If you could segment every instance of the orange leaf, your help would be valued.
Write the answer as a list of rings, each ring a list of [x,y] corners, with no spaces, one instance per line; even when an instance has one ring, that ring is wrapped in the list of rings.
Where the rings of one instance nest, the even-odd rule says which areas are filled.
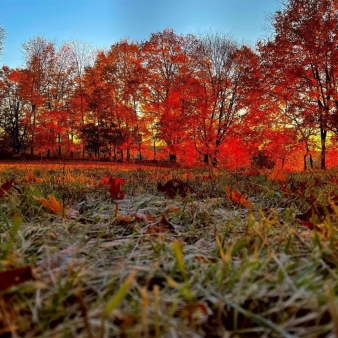
[[[60,201],[56,200],[56,199],[54,196],[50,195],[48,195],[48,199],[42,198],[38,198],[34,196],[35,199],[41,202],[41,204],[47,208],[51,211],[57,214],[62,213],[63,209],[63,203]]]
[[[0,272],[0,291],[3,291],[11,287],[22,283],[29,280],[34,280],[34,275],[33,277],[31,266],[26,266],[18,268],[17,268]]]
[[[253,208],[253,204],[249,201],[246,199],[246,195],[244,195],[239,192],[235,190],[230,190],[232,189],[228,186],[225,187],[226,192],[226,196],[227,198],[231,203],[241,205],[249,209]]]

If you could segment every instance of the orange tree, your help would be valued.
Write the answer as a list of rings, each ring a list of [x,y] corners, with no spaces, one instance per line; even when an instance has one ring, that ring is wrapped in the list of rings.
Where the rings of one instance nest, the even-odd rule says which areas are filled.
[[[199,38],[195,46],[194,57],[193,61],[195,69],[195,73],[200,82],[202,89],[199,94],[194,117],[193,137],[194,137],[196,150],[204,157],[204,162],[216,165],[218,155],[221,145],[225,143],[227,138],[233,131],[241,129],[244,116],[255,109],[255,96],[257,93],[256,89],[258,85],[258,61],[257,56],[249,47],[243,46],[239,46],[231,39],[226,36],[219,34],[208,34]]]
[[[298,120],[302,119],[303,127],[316,127],[321,141],[321,168],[326,169],[326,143],[328,131],[338,125],[333,125],[333,117],[337,115],[338,96],[336,79],[338,70],[338,37],[336,33],[338,22],[338,0],[288,0],[282,10],[276,12],[272,19],[274,34],[268,41],[260,43],[259,47],[265,63],[264,71],[268,73],[270,80],[270,87],[283,98],[291,99],[292,103],[298,105],[289,113],[298,115]],[[296,94],[297,99],[293,100]]]

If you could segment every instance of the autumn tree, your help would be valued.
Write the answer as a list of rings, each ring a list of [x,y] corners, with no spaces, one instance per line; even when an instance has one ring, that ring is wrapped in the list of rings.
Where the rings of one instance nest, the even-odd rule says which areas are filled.
[[[145,99],[143,102],[143,107],[146,113],[151,115],[152,122],[150,126],[153,136],[153,140],[160,139],[164,141],[168,147],[169,157],[169,161],[176,161],[178,148],[183,145],[188,136],[187,129],[189,125],[187,101],[189,88],[189,71],[188,64],[189,60],[185,50],[187,46],[187,41],[184,36],[175,34],[174,29],[167,28],[161,32],[153,33],[148,41],[143,44],[142,49],[143,60],[147,72],[144,87]]]
[[[31,154],[34,153],[33,148],[39,145],[40,151],[46,150],[48,157],[53,150],[61,156],[61,144],[67,144],[69,135],[68,122],[72,117],[70,113],[70,103],[73,95],[74,87],[74,74],[75,68],[72,56],[72,50],[68,44],[64,44],[58,49],[53,41],[48,41],[42,37],[37,37],[28,41],[23,44],[24,55],[26,60],[26,85],[25,98],[31,102],[31,123],[30,127],[31,147]]]
[[[26,144],[27,132],[29,124],[29,107],[27,108],[26,103],[21,94],[22,90],[22,83],[23,71],[19,69],[11,69],[4,65],[0,70],[0,124],[3,135],[2,145],[6,148],[6,145],[10,149],[11,153],[16,155],[21,154],[21,152],[25,150]]]
[[[33,38],[22,44],[23,51],[25,59],[26,75],[26,83],[25,98],[30,101],[31,109],[31,120],[29,134],[30,132],[31,151],[31,155],[34,155],[35,137],[37,132],[36,128],[42,114],[43,110],[49,106],[48,96],[51,85],[53,60],[55,55],[55,47],[53,42],[49,42],[44,37],[38,36],[40,37]]]
[[[94,65],[96,54],[97,54],[93,47],[88,43],[83,41],[75,40],[71,40],[67,43],[70,49],[71,57],[74,69],[74,85],[72,98],[70,104],[70,109],[72,113],[69,119],[68,125],[71,143],[72,143],[71,148],[74,148],[75,141],[76,135],[78,137],[79,131],[85,122],[85,115],[88,108],[86,104],[86,91],[84,81],[85,69]]]
[[[286,98],[290,98],[294,93],[298,93],[297,103],[298,108],[293,110],[295,114],[304,113],[303,119],[311,128],[314,124],[318,131],[321,143],[321,168],[325,170],[326,144],[328,132],[332,127],[333,118],[337,113],[337,83],[336,79],[338,67],[338,37],[336,33],[338,21],[338,0],[289,0],[284,5],[283,9],[276,12],[272,19],[274,34],[268,41],[260,43],[259,47],[267,65],[266,70],[269,74],[274,92]]]
[[[139,115],[140,89],[140,85],[143,80],[143,68],[139,56],[139,48],[137,44],[126,40],[123,40],[111,46],[110,50],[106,52],[103,51],[98,54],[93,67],[88,67],[84,77],[86,92],[86,98],[88,110],[86,115],[87,123],[93,124],[99,127],[101,133],[105,135],[105,143],[100,146],[101,152],[108,153],[108,156],[117,159],[118,156],[123,159],[125,149],[127,161],[130,157],[130,150],[133,144],[138,144],[140,132],[142,134],[143,124]]]
[[[254,87],[254,83],[257,78],[257,57],[249,47],[243,46],[238,46],[236,42],[227,36],[220,34],[209,33],[199,38],[196,44],[194,53],[195,73],[203,87],[199,92],[198,100],[196,107],[194,119],[194,136],[196,150],[204,157],[204,162],[216,164],[220,147],[226,140],[228,134],[233,132],[236,128],[240,128],[240,123],[244,115],[248,113],[250,109],[250,90]]]

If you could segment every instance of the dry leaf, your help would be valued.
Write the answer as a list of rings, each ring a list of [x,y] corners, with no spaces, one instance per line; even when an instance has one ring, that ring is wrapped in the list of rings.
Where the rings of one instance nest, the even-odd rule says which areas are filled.
[[[63,205],[62,201],[58,201],[54,196],[50,195],[48,195],[48,199],[42,198],[40,198],[33,196],[34,198],[35,199],[39,201],[43,206],[47,208],[51,211],[57,214],[58,214],[62,213],[63,209]]]
[[[178,179],[173,179],[168,181],[163,185],[162,183],[158,183],[157,188],[158,191],[163,192],[170,198],[175,198],[176,194],[182,197],[186,197],[188,193],[194,193],[193,189],[189,184]]]
[[[226,196],[229,201],[234,204],[241,205],[249,209],[253,208],[253,204],[249,201],[247,200],[247,196],[235,190],[230,190],[232,189],[228,186],[227,185],[225,189],[226,191]]]
[[[147,225],[146,227],[142,228],[142,232],[143,234],[162,233],[175,233],[175,229],[174,225],[169,222],[166,218],[164,214],[162,214],[161,219],[159,222]]]
[[[131,216],[135,217],[135,221],[142,221],[148,224],[156,222],[157,217],[152,215],[145,214],[140,212],[135,212],[137,213],[133,213]]]
[[[0,187],[0,198],[3,198],[5,195],[10,193],[10,189],[12,188],[14,183],[14,179],[7,181]]]
[[[18,268],[2,271],[0,273],[0,291],[3,291],[11,287],[22,283],[30,280],[34,280],[35,279],[32,272],[31,266],[25,266],[23,267]]]

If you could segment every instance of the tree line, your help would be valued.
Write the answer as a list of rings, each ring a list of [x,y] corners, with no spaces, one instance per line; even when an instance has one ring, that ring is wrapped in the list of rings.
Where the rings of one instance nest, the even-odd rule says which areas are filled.
[[[265,40],[258,41],[254,47],[240,44],[227,35],[216,33],[178,35],[170,28],[152,34],[147,41],[136,42],[125,39],[113,44],[108,51],[96,51],[86,42],[70,41],[60,46],[40,36],[27,40],[22,46],[25,62],[24,67],[12,69],[4,65],[0,70],[0,155],[88,158],[102,158],[119,161],[128,161],[134,158],[158,159],[165,156],[171,161],[199,161],[215,165],[244,166],[254,162],[259,165],[266,156],[266,163],[300,163],[304,169],[313,164],[313,157],[317,155],[322,169],[335,164],[338,126],[338,0],[290,0],[271,16],[272,35]],[[4,34],[3,28],[0,32],[0,53],[3,47]]]

